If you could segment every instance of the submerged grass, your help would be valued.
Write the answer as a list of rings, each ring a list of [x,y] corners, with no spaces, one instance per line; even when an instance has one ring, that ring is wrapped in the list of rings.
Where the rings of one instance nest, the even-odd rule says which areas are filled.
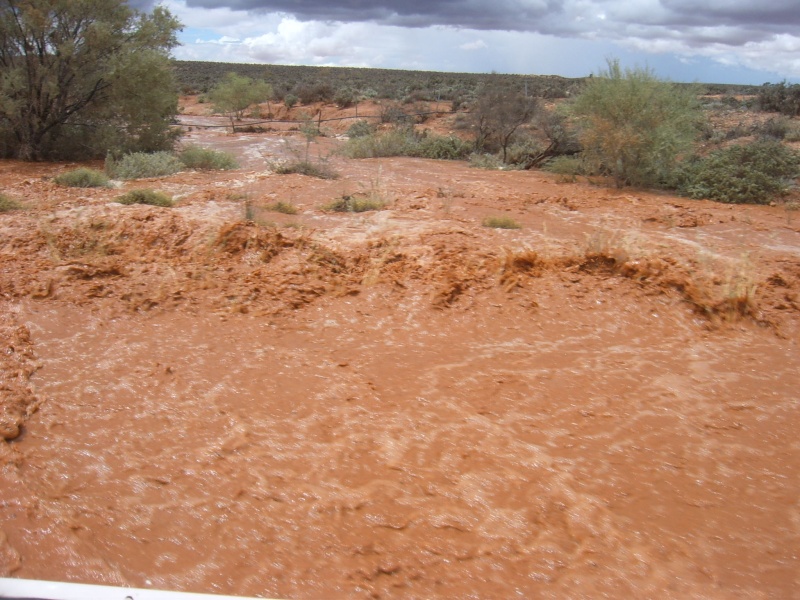
[[[4,194],[0,193],[0,213],[9,212],[14,210],[18,210],[22,208],[21,204],[15,200]]]
[[[150,189],[138,189],[129,191],[116,199],[116,202],[126,205],[141,204],[162,207],[173,207],[174,203],[171,197],[161,192]]]

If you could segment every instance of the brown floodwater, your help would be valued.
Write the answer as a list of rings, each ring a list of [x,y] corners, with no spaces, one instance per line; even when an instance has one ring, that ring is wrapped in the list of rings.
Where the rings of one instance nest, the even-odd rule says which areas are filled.
[[[0,216],[0,395],[5,442],[0,442],[0,574],[17,577],[281,598],[401,597],[406,598],[791,598],[800,596],[800,353],[798,347],[800,232],[771,207],[728,207],[556,182],[542,174],[483,172],[453,163],[397,159],[338,163],[346,176],[339,182],[274,177],[257,170],[220,174],[182,174],[157,183],[184,198],[173,210],[109,205],[110,191],[65,192],[42,180],[33,167],[0,173],[14,193],[47,201],[28,214]],[[391,209],[363,215],[333,215],[318,208],[330,195],[379,185],[394,198]],[[287,197],[300,208],[299,216],[270,215],[278,224],[241,224],[239,191],[259,206]],[[208,134],[256,165],[265,138]],[[493,231],[480,225],[498,207],[523,223],[521,230]],[[733,304],[742,281],[759,289],[745,304]]]
[[[699,333],[691,311],[675,313],[628,300],[619,288],[614,299],[591,289],[573,306],[543,293],[534,312],[492,304],[450,314],[378,297],[323,302],[295,319],[274,323],[265,318],[180,315],[104,318],[76,308],[25,305],[19,314],[31,330],[43,368],[33,377],[38,391],[49,399],[16,443],[25,453],[18,473],[34,500],[16,548],[49,556],[48,562],[24,562],[16,575],[49,579],[58,564],[73,579],[99,573],[102,580],[158,588],[288,597],[371,595],[479,597],[552,596],[790,597],[798,589],[797,404],[800,371],[784,359],[795,347],[748,327],[722,333]]]

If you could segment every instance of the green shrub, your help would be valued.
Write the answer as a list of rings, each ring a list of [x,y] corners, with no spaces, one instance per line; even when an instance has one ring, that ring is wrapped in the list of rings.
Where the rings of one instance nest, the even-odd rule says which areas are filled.
[[[105,173],[97,170],[86,168],[79,168],[57,175],[54,179],[55,183],[61,186],[82,188],[105,187],[109,187],[109,180]]]
[[[778,112],[787,116],[800,116],[800,84],[787,84],[785,81],[777,84],[764,84],[759,91],[758,96],[758,105],[762,111],[773,112]]]
[[[351,88],[345,87],[337,90],[333,99],[335,104],[340,108],[346,108],[351,106],[357,102],[358,97],[356,92]]]
[[[0,213],[9,212],[13,210],[17,210],[23,207],[16,201],[9,197],[4,194],[0,193]]]
[[[410,128],[396,128],[386,132],[348,139],[344,147],[344,153],[351,158],[372,158],[398,156],[402,156],[437,159],[466,159],[472,149],[472,145],[454,136],[419,135]]]
[[[112,178],[125,180],[168,176],[183,170],[183,164],[179,158],[172,153],[163,151],[152,153],[133,153],[124,155],[118,160],[109,155],[106,159],[105,170]]]
[[[385,132],[349,139],[344,146],[343,152],[350,158],[373,158],[397,156],[405,156],[409,154],[413,141],[407,130],[393,129]]]
[[[777,141],[764,139],[747,145],[738,145],[719,150],[704,158],[695,158],[689,161],[678,171],[676,185],[679,192],[693,198],[705,198],[728,203],[744,203],[767,204],[776,196],[784,193],[800,171],[800,154]]]
[[[580,139],[585,160],[593,172],[611,176],[617,188],[626,185],[651,186],[659,185],[669,179],[680,155],[690,149],[697,134],[701,113],[695,93],[690,89],[659,80],[650,69],[639,68],[622,70],[618,61],[610,60],[606,71],[588,80],[586,87],[576,100],[572,108],[581,125]]]
[[[758,126],[754,127],[754,132],[761,137],[772,138],[778,140],[783,140],[786,138],[790,128],[790,122],[788,118],[784,117],[780,117],[776,118],[771,118]]]
[[[349,138],[353,138],[362,137],[370,135],[374,133],[374,129],[367,121],[363,120],[359,120],[349,127],[346,134]]]
[[[559,180],[563,182],[575,182],[578,175],[584,174],[583,163],[580,158],[572,156],[559,156],[550,160],[543,165],[543,170],[553,173],[559,176]]]
[[[356,195],[344,195],[323,207],[323,210],[335,212],[350,212],[357,213],[371,211],[381,210],[385,208],[385,202],[374,198]]]
[[[287,108],[290,109],[296,105],[299,101],[299,98],[295,95],[290,93],[284,96],[284,103]]]
[[[510,143],[507,148],[505,160],[506,164],[526,168],[530,167],[538,156],[539,157],[543,151],[541,144],[536,140],[529,136],[519,136],[519,138]]]
[[[132,190],[117,198],[116,202],[126,205],[138,204],[142,204],[163,207],[172,207],[174,204],[173,200],[165,194],[151,189],[139,189]]]
[[[520,229],[521,225],[512,218],[507,216],[491,216],[484,219],[483,224],[486,227],[504,229]]]
[[[325,179],[337,179],[340,175],[326,163],[322,162],[313,162],[309,160],[295,160],[286,162],[273,164],[272,169],[277,174],[298,174]]]
[[[203,170],[230,170],[238,168],[238,164],[235,158],[232,154],[207,148],[203,148],[198,146],[190,145],[181,152],[179,157],[184,166],[188,168]]]
[[[434,159],[445,160],[454,160],[465,159],[471,152],[473,148],[472,144],[454,136],[425,135],[417,138],[416,146],[412,146],[412,152],[411,156]]]

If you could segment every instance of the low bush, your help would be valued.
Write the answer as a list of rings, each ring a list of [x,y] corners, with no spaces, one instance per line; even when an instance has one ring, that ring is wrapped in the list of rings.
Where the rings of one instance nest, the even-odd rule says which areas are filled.
[[[543,170],[553,173],[559,176],[559,181],[564,182],[575,182],[578,175],[584,174],[583,162],[580,158],[572,156],[558,156],[546,162],[543,166]]]
[[[106,159],[105,169],[108,175],[116,179],[121,179],[125,180],[168,176],[183,170],[183,164],[179,158],[170,152],[163,151],[152,153],[133,153],[125,155],[118,160],[109,155]]]
[[[779,117],[775,118],[771,118],[758,126],[754,127],[754,133],[761,137],[772,138],[778,140],[783,140],[786,138],[790,128],[790,122],[788,118],[784,117]]]
[[[335,104],[340,108],[346,108],[351,106],[357,102],[358,98],[356,91],[348,87],[337,89],[333,99]]]
[[[800,172],[800,154],[776,140],[763,139],[746,145],[732,146],[715,152],[706,157],[691,159],[679,169],[676,179],[676,186],[679,192],[694,198],[705,198],[727,203],[744,203],[767,204],[776,196],[785,192]]]
[[[374,129],[367,121],[363,120],[359,120],[349,127],[346,134],[349,138],[353,138],[362,137],[370,135],[374,133]]]
[[[203,148],[198,146],[190,145],[185,148],[179,155],[180,160],[185,167],[200,170],[230,170],[238,168],[238,164],[235,158],[232,154],[207,148]]]
[[[800,116],[800,84],[787,84],[785,81],[777,84],[764,84],[759,91],[758,96],[758,105],[762,111],[773,112],[778,112],[787,116]]]
[[[343,150],[344,154],[351,158],[372,158],[398,156],[405,156],[410,154],[413,140],[406,130],[393,129],[388,131],[349,139],[346,143]]]
[[[507,216],[491,216],[484,219],[483,224],[485,227],[502,229],[520,229],[521,225],[512,218]]]
[[[9,197],[4,194],[0,193],[0,213],[9,212],[13,210],[17,210],[23,207],[16,201]]]
[[[540,143],[536,140],[527,136],[519,136],[521,137],[509,144],[506,153],[505,162],[510,165],[522,168],[528,168],[533,164],[537,157],[541,156],[543,149]]]
[[[293,88],[293,92],[303,104],[310,104],[316,102],[328,103],[332,101],[335,95],[335,91],[329,83],[325,82],[318,82],[311,84],[298,84]]]
[[[172,207],[174,204],[173,200],[165,194],[151,189],[139,189],[132,190],[117,198],[116,202],[126,205],[138,204],[142,204],[163,207]]]
[[[326,163],[322,162],[314,162],[307,160],[294,160],[286,162],[273,164],[272,169],[277,174],[298,174],[315,177],[322,179],[337,179],[340,175]]]
[[[284,96],[284,103],[287,108],[290,109],[296,105],[299,101],[299,99],[296,95],[289,93]]]
[[[386,132],[353,138],[347,141],[344,147],[344,153],[351,158],[372,158],[398,156],[402,156],[437,159],[465,159],[470,153],[473,145],[454,136],[419,135],[410,128],[397,128]]]
[[[109,187],[109,180],[105,173],[97,170],[86,168],[80,168],[65,172],[58,175],[54,178],[55,183],[61,186],[70,187],[86,188],[105,187]]]
[[[422,136],[415,136],[417,139],[417,144],[413,148],[411,156],[416,156],[424,158],[451,160],[465,159],[471,153],[473,146],[471,143],[464,141],[457,137],[453,136],[424,135]]]

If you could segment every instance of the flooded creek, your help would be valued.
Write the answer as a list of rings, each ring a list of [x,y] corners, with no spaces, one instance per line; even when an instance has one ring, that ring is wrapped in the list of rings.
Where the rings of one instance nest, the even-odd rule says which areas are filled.
[[[800,381],[796,363],[776,370],[788,347],[752,328],[699,335],[690,311],[667,316],[595,290],[574,306],[560,306],[551,292],[542,291],[537,313],[489,303],[474,311],[395,310],[386,297],[328,300],[290,320],[174,314],[111,318],[74,308],[27,305],[19,313],[32,332],[44,367],[33,379],[48,403],[30,422],[18,446],[25,456],[18,473],[37,500],[23,529],[50,528],[59,535],[35,538],[34,553],[50,542],[50,564],[23,564],[19,576],[46,578],[60,568],[80,578],[73,552],[96,560],[103,581],[159,588],[284,597],[375,595],[485,597],[584,595],[788,597],[797,587],[797,397]]]

